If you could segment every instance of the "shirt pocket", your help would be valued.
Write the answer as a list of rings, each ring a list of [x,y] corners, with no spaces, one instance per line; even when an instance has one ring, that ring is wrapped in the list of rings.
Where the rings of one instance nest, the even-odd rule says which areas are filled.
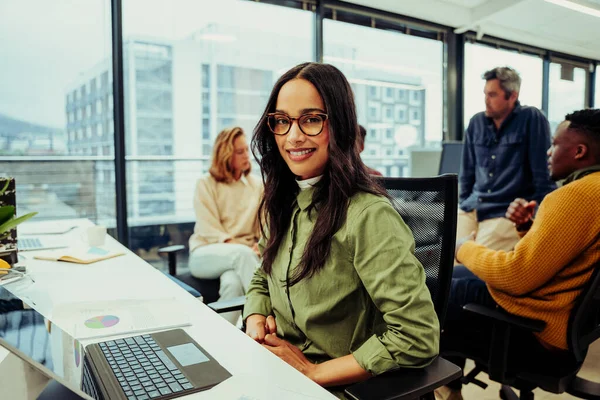
[[[476,165],[486,168],[490,166],[489,158],[490,158],[489,154],[493,151],[492,146],[496,146],[495,145],[492,140],[486,136],[482,135],[481,136],[475,137],[473,141],[474,152],[475,152]]]
[[[496,160],[498,165],[502,167],[515,166],[521,167],[525,160],[525,143],[523,135],[515,132],[507,134],[499,143],[497,154],[493,155]]]

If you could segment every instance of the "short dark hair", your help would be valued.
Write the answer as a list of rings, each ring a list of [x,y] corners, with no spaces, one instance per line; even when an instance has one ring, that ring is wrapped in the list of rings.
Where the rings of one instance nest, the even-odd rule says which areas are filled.
[[[591,147],[592,154],[596,161],[600,163],[600,109],[586,109],[582,110],[576,111],[565,116],[565,121],[570,121],[569,130],[577,131],[579,133],[588,140]]]
[[[487,81],[498,79],[500,86],[505,93],[505,99],[509,98],[513,92],[520,92],[521,78],[517,71],[509,67],[497,67],[492,69],[485,72],[481,77]]]
[[[361,125],[359,123],[358,128],[359,126],[359,132],[360,136],[364,142],[365,136],[366,138],[367,133],[366,129]]]

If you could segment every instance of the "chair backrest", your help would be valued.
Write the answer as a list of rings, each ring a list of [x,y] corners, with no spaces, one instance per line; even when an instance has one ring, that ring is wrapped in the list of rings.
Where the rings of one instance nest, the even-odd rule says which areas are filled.
[[[571,312],[568,331],[568,341],[570,349],[578,362],[583,362],[590,344],[600,337],[600,261],[595,266],[591,277],[580,295],[572,312]]]
[[[458,181],[456,173],[441,176],[425,178],[380,178],[387,192],[392,199],[392,204],[412,231],[415,239],[415,255],[423,265],[426,276],[426,283],[431,295],[441,327],[445,317],[452,275],[456,237],[458,197]]]

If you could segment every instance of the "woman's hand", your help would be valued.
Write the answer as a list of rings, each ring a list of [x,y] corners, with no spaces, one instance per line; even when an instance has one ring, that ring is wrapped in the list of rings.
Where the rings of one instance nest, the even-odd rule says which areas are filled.
[[[276,335],[277,330],[275,318],[271,314],[267,317],[259,314],[254,314],[249,316],[246,320],[246,334],[259,343],[263,343],[267,334]]]
[[[300,349],[286,341],[272,334],[265,335],[263,346],[284,361],[312,380],[316,382],[316,375],[317,365],[310,362],[305,356]]]

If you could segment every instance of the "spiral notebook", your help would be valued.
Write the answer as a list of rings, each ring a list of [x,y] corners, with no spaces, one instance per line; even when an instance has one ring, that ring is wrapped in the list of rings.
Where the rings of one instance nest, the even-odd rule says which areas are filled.
[[[63,249],[50,252],[41,253],[34,256],[35,259],[54,261],[61,261],[82,264],[88,264],[123,255],[126,254],[123,252],[110,250],[103,247],[73,247],[71,248]]]

